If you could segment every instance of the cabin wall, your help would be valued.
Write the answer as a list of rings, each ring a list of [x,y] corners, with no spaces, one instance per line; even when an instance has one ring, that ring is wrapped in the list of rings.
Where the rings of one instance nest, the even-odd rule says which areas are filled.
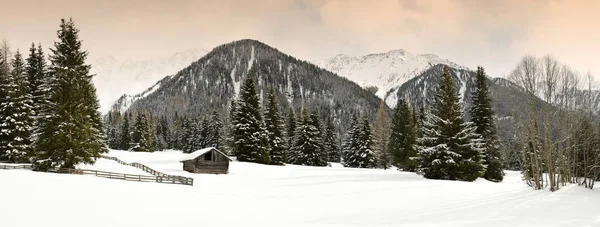
[[[228,173],[229,161],[223,162],[208,162],[202,161],[204,162],[197,162],[194,167],[194,172],[197,173],[207,173],[224,174]]]
[[[183,164],[183,170],[187,171],[188,172],[193,172],[191,173],[195,172],[195,160],[187,160],[189,161],[184,161]]]

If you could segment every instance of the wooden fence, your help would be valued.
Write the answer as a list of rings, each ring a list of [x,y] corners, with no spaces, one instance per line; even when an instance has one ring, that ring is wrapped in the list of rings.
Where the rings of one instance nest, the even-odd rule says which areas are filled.
[[[92,170],[80,169],[69,169],[64,168],[60,169],[55,169],[48,172],[63,173],[72,174],[89,175],[93,175],[97,177],[107,178],[112,179],[117,179],[131,181],[148,182],[167,183],[172,184],[193,185],[193,178],[185,178],[174,176],[167,177],[159,176],[152,176],[138,175],[118,173],[112,172]]]
[[[193,186],[193,183],[194,179],[192,178],[180,176],[173,175],[169,175],[155,170],[143,164],[134,162],[135,163],[127,163],[115,157],[101,155],[101,158],[112,160],[117,162],[123,165],[135,167],[141,169],[141,170],[159,178],[164,179],[167,181],[169,181],[173,179],[180,180],[181,184],[184,184]]]
[[[193,186],[194,179],[186,177],[169,175],[158,172],[143,165],[138,163],[137,168],[142,169],[147,172],[155,172],[154,176],[139,175],[127,174],[103,171],[92,170],[82,169],[70,169],[68,168],[52,169],[47,172],[69,174],[89,175],[93,175],[97,177],[107,178],[112,179],[117,179],[129,181],[150,182],[173,184],[189,185]],[[0,169],[6,169],[4,170],[15,169],[23,169],[32,170],[32,165],[8,165],[0,164]],[[117,159],[117,162],[124,163],[123,161]]]
[[[25,169],[32,170],[32,166],[30,165],[6,165],[0,164],[0,169]]]

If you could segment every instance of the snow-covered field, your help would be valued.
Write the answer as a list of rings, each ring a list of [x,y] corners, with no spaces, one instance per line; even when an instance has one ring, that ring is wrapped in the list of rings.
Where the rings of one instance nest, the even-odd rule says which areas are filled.
[[[600,226],[600,191],[594,191],[575,186],[567,186],[557,192],[533,191],[521,182],[519,172],[508,172],[505,181],[501,183],[493,183],[480,180],[472,183],[428,180],[414,174],[388,170],[351,169],[338,167],[269,166],[247,163],[231,162],[229,175],[197,175],[184,172],[178,160],[183,154],[176,151],[149,153],[133,153],[113,150],[109,155],[117,157],[127,162],[139,162],[164,173],[195,177],[194,186],[133,182],[99,178],[93,176],[65,175],[33,172],[26,170],[0,170],[0,226],[63,226],[67,227],[96,226],[100,227],[119,226],[167,227],[176,226],[455,226]],[[96,165],[78,167],[108,171],[136,173],[136,168],[121,165],[109,160],[100,160]]]

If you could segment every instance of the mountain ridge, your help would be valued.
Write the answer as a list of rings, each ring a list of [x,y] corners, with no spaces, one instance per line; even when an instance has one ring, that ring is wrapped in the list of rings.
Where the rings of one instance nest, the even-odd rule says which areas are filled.
[[[266,95],[267,89],[274,88],[283,111],[287,113],[291,107],[298,115],[302,109],[316,110],[321,114],[321,118],[333,117],[336,125],[343,131],[347,128],[352,114],[356,113],[371,118],[379,107],[380,99],[353,82],[321,68],[307,61],[297,59],[257,40],[244,39],[221,45],[216,47],[204,56],[181,70],[175,75],[163,79],[150,88],[144,93],[133,96],[135,100],[127,101],[127,95],[113,106],[114,111],[127,111],[148,110],[154,115],[164,115],[171,116],[177,113],[192,116],[208,114],[214,110],[227,117],[229,102],[237,97],[240,87],[252,67],[256,69],[256,81],[259,97],[263,100]]]
[[[393,107],[396,103],[395,91],[405,82],[419,75],[426,70],[431,67],[438,64],[444,64],[453,68],[469,70],[468,68],[457,64],[447,59],[444,59],[434,54],[415,54],[402,49],[398,49],[380,53],[375,53],[358,56],[351,56],[343,54],[339,54],[331,58],[316,62],[316,64],[325,69],[355,82],[364,87],[377,87],[376,95],[385,100],[389,107]]]

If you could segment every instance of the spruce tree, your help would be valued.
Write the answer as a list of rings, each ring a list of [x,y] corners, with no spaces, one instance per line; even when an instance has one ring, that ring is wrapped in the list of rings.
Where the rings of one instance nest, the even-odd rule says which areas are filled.
[[[423,136],[418,139],[419,145],[419,163],[418,172],[431,179],[459,180],[464,181],[473,181],[482,175],[485,170],[482,161],[483,144],[479,135],[475,133],[475,128],[471,122],[464,122],[463,117],[463,113],[458,92],[447,68],[444,68],[439,86],[437,87],[431,112],[423,127]]]
[[[265,126],[268,133],[269,140],[270,154],[270,158],[271,164],[279,165],[284,163],[284,154],[287,149],[286,143],[284,137],[284,125],[283,121],[275,95],[274,89],[272,87],[268,95],[267,108],[265,114]]]
[[[7,106],[12,102],[11,98],[10,91],[14,90],[15,86],[11,76],[9,75],[7,63],[4,58],[1,50],[0,53],[0,108]],[[2,110],[0,113],[0,161],[8,161],[9,157],[9,144],[13,139],[9,135],[1,132],[10,129],[6,126],[6,121],[9,120],[9,113]]]
[[[252,68],[240,92],[240,99],[236,102],[232,119],[233,129],[232,133],[233,145],[233,151],[239,161],[253,162],[266,164],[270,163],[269,151],[267,134],[262,119],[260,101],[254,84],[255,68]]]
[[[419,110],[419,113],[416,128],[415,126],[416,130],[417,138],[421,136],[422,132],[421,128],[423,127],[426,118],[426,114],[423,106],[421,106]],[[415,117],[416,119],[416,116]]]
[[[170,130],[171,132],[171,136],[170,147],[176,150],[183,150],[183,146],[181,142],[184,132],[183,125],[184,117],[180,116],[179,116],[178,112],[175,112],[175,114],[172,125],[173,126]]]
[[[0,88],[6,94],[0,101],[0,160],[6,160],[12,162],[25,162],[31,154],[32,148],[31,140],[33,125],[33,115],[34,115],[31,98],[28,92],[28,85],[25,70],[25,64],[20,53],[17,51],[12,62],[12,70],[10,74],[4,74],[5,79],[1,81]]]
[[[120,144],[119,141],[119,136],[117,131],[116,128],[112,127],[111,127],[107,130],[108,146],[111,149],[119,149]]]
[[[306,110],[303,110],[302,120],[298,124],[295,133],[294,146],[292,147],[292,151],[288,157],[290,163],[292,164],[312,166],[326,166],[327,164],[326,156],[323,152],[323,149],[321,141],[321,133],[319,128],[320,124],[318,119],[318,115],[314,113],[309,116]]]
[[[36,147],[38,154],[39,168],[44,169],[52,167],[74,168],[79,163],[92,164],[103,153],[107,152],[101,116],[98,111],[99,105],[92,79],[93,75],[89,73],[91,66],[85,64],[88,52],[81,49],[81,42],[79,38],[79,31],[72,20],[63,20],[57,33],[59,41],[55,43],[50,57],[51,61],[49,72],[52,76],[50,97],[51,105],[48,109],[48,116],[40,122],[40,132]]]
[[[147,116],[148,114],[145,112],[141,112],[137,114],[135,123],[134,124],[134,129],[132,135],[132,150],[140,152],[151,152],[155,150],[153,146],[153,135],[151,131],[150,121]]]
[[[326,155],[327,153],[327,158],[329,162],[341,162],[341,155],[338,146],[338,136],[335,130],[335,126],[333,122],[332,117],[328,117],[330,118],[327,118],[326,126],[323,138],[323,144]]]
[[[117,141],[119,142],[118,149],[123,150],[129,150],[131,147],[131,140],[130,125],[131,115],[127,113],[123,115],[123,122],[120,129],[120,134],[119,132],[120,139]]]
[[[377,113],[373,131],[373,136],[374,144],[373,148],[376,155],[378,167],[386,169],[389,168],[392,162],[392,158],[388,149],[388,146],[391,133],[390,124],[390,118],[386,108],[385,102],[381,100],[380,104],[379,109]]]
[[[482,178],[495,182],[499,182],[502,181],[504,175],[500,151],[499,150],[499,143],[493,116],[494,116],[488,86],[486,82],[486,73],[482,67],[478,67],[476,77],[476,88],[472,95],[472,106],[470,110],[472,121],[476,127],[475,132],[480,135],[481,135],[485,142],[485,152],[484,163],[486,166],[486,170]]]
[[[156,122],[156,132],[157,136],[156,142],[157,146],[157,150],[163,150],[171,148],[170,146],[171,136],[171,131],[169,127],[169,124],[166,117],[164,116],[160,116]]]
[[[156,118],[153,116],[148,112],[147,111],[148,121],[147,125],[148,129],[148,133],[149,132],[148,136],[150,139],[150,151],[156,151],[157,149],[157,139],[156,122]]]
[[[194,135],[189,141],[191,148],[191,152],[201,149],[206,148],[208,145],[210,138],[209,139],[210,130],[209,125],[209,121],[206,117],[201,119],[197,120],[195,124],[194,125]]]
[[[222,137],[221,133],[223,125],[222,121],[220,119],[218,112],[214,111],[211,116],[211,118],[209,126],[209,132],[208,138],[207,147],[214,147],[220,150],[221,149]]]
[[[347,133],[344,138],[341,155],[342,155],[342,164],[346,167],[355,167],[359,164],[353,162],[352,160],[359,148],[360,126],[356,114],[353,114],[351,119],[349,131]]]
[[[44,53],[40,44],[37,49],[33,43],[32,43],[27,61],[26,70],[27,74],[27,78],[29,85],[28,91],[32,98],[33,110],[35,114],[34,118],[36,119],[40,118],[44,116],[44,110],[47,106],[49,98],[49,85],[50,81],[47,75],[46,68],[47,67]],[[37,120],[35,123],[36,132],[37,131],[38,125]]]
[[[187,118],[186,117],[183,121],[182,128],[182,132],[180,140],[181,142],[181,146],[184,153],[192,153],[194,150],[194,145],[196,129],[195,123]]]
[[[235,139],[236,125],[233,124],[233,120],[235,117],[236,112],[237,114],[237,107],[236,100],[231,99],[229,106],[229,115],[228,119],[229,123],[227,127],[226,128],[226,136],[224,140],[224,145],[227,150],[226,152],[230,155],[235,155]]]
[[[403,98],[399,98],[395,107],[392,121],[392,125],[388,149],[390,154],[392,154],[395,165],[399,168],[405,171],[414,171],[416,167],[416,163],[413,159],[417,156],[417,151],[413,148],[416,144],[416,130],[411,109],[408,103]]]
[[[346,163],[347,167],[360,168],[373,168],[377,167],[377,162],[375,153],[372,148],[373,147],[372,134],[371,127],[369,121],[365,118],[358,126],[354,136],[356,140],[356,146],[355,150],[350,150]]]
[[[292,108],[290,108],[289,113],[288,111],[286,130],[286,137],[288,148],[289,148],[293,147],[294,143],[294,133],[296,129],[296,119]],[[287,161],[287,156],[286,159]]]
[[[313,111],[309,116],[309,124],[311,127],[313,137],[311,138],[312,142],[316,144],[318,148],[318,152],[315,156],[313,160],[311,161],[312,165],[319,166],[324,166],[328,164],[327,161],[328,154],[324,149],[323,136],[324,134],[322,125],[319,117],[319,113],[317,111]]]

